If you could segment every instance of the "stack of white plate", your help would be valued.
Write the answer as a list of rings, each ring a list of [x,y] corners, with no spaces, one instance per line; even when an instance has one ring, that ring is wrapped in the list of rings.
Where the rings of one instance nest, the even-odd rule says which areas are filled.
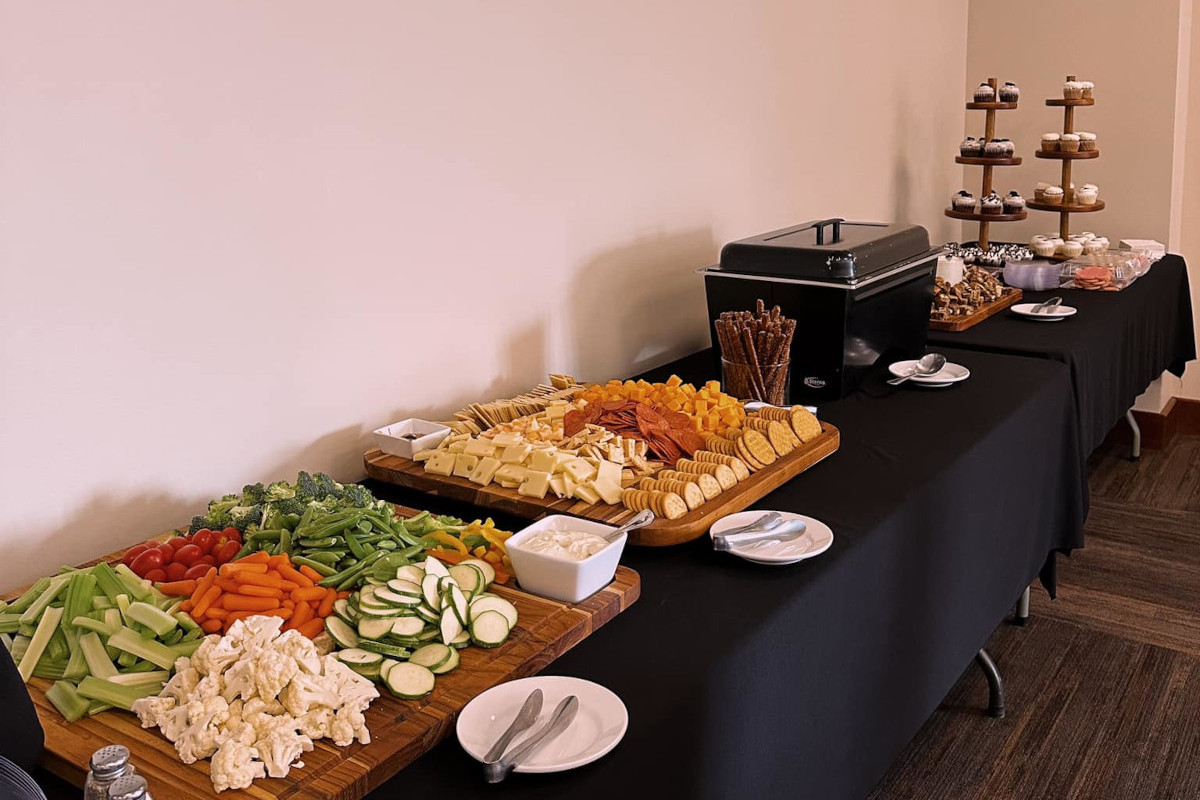
[[[939,372],[930,375],[912,376],[907,382],[923,386],[936,388],[949,386],[967,379],[970,375],[970,371],[965,367],[948,361]],[[893,376],[898,377],[910,375],[916,367],[917,362],[913,360],[903,360],[890,365],[889,370]]]
[[[7,800],[46,800],[45,795],[29,775],[14,763],[0,755],[0,798]]]

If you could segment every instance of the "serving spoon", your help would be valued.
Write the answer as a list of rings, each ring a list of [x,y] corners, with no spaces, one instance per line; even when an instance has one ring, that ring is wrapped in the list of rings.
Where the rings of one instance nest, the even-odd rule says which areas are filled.
[[[939,353],[928,353],[920,358],[911,372],[907,374],[887,381],[888,385],[899,385],[914,377],[932,375],[941,371],[946,365],[946,357]]]
[[[640,512],[627,522],[601,537],[609,542],[615,541],[621,535],[646,526],[654,522],[656,517],[652,510],[646,509]]]

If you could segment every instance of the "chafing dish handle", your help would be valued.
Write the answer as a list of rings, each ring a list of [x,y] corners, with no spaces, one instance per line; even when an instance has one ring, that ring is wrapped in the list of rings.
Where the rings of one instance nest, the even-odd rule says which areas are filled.
[[[835,244],[841,241],[840,230],[841,223],[845,221],[843,218],[830,218],[819,221],[813,221],[812,226],[816,232],[816,244],[819,246],[825,244],[824,237],[824,228],[829,225],[833,225],[833,237],[830,244]]]

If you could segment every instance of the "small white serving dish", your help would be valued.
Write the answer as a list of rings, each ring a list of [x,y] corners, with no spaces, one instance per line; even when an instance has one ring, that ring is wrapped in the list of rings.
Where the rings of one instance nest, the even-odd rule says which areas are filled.
[[[376,430],[373,433],[376,445],[385,453],[411,459],[414,454],[423,450],[436,448],[450,433],[449,427],[417,418],[409,418]],[[414,434],[416,438],[404,438]]]
[[[623,534],[605,548],[583,560],[579,561],[521,549],[521,542],[542,531],[576,531],[604,536],[615,530],[612,526],[565,515],[550,515],[515,533],[504,543],[518,582],[521,588],[534,594],[569,603],[579,602],[598,591],[612,581],[628,536]]]

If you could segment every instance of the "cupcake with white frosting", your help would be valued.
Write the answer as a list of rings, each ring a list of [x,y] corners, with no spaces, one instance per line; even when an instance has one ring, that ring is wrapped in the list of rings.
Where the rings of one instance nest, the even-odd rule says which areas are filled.
[[[1091,152],[1097,150],[1097,137],[1095,133],[1089,132],[1079,132],[1080,142],[1079,152]]]
[[[1082,82],[1076,81],[1069,81],[1063,84],[1063,95],[1066,100],[1073,100],[1082,99],[1084,88]]]
[[[952,206],[953,210],[963,212],[973,212],[975,208],[975,198],[971,193],[965,190],[961,190],[952,197]]]
[[[1001,214],[1003,209],[1003,201],[994,191],[983,197],[980,203],[980,210],[982,214]]]
[[[1043,197],[1043,202],[1050,205],[1061,205],[1064,198],[1064,192],[1061,186],[1049,186],[1044,190]]]
[[[1006,147],[1000,139],[992,139],[987,142],[984,147],[984,155],[988,158],[1004,158],[1006,153]]]
[[[1086,99],[1094,99],[1094,90],[1095,84],[1090,81],[1080,81],[1081,94],[1081,98]]]
[[[981,157],[983,153],[984,142],[973,137],[967,137],[960,145],[960,154],[964,157]]]
[[[1031,248],[1036,255],[1043,258],[1053,256],[1056,251],[1056,244],[1050,239],[1043,238],[1031,243]]]
[[[1061,151],[1069,153],[1079,152],[1081,139],[1078,134],[1070,133],[1066,133],[1061,135],[1059,147]]]
[[[1069,258],[1074,258],[1080,256],[1084,251],[1084,247],[1081,243],[1073,241],[1066,241],[1058,248],[1058,252],[1062,255]]]
[[[1026,202],[1017,190],[1012,190],[1002,199],[1003,212],[1007,214],[1014,214],[1025,210]]]
[[[994,102],[996,98],[996,92],[988,83],[981,83],[976,89],[974,93],[974,98],[975,102]]]
[[[1049,132],[1042,135],[1041,140],[1041,146],[1043,151],[1048,152],[1055,152],[1059,150],[1061,135],[1056,132]]]
[[[1096,204],[1098,197],[1098,188],[1093,185],[1089,184],[1077,190],[1074,195],[1075,202],[1080,205],[1090,206]]]

